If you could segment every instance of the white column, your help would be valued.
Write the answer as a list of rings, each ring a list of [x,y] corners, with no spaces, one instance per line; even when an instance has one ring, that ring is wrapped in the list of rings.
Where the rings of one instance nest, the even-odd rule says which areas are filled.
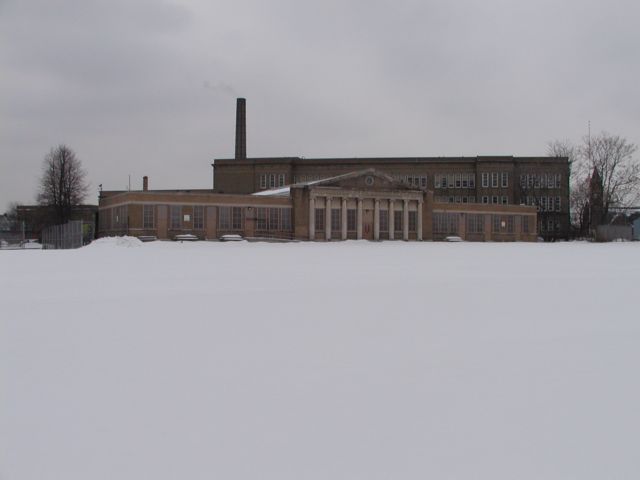
[[[390,240],[394,240],[394,232],[395,228],[394,221],[394,200],[390,198],[389,203],[388,218],[389,238]]]
[[[358,197],[357,202],[357,240],[361,240],[363,236],[363,212],[362,199]]]
[[[417,209],[417,240],[422,241],[423,239],[423,227],[422,223],[423,205],[423,201],[419,199]]]
[[[314,240],[315,238],[315,198],[310,196],[309,201],[309,240]]]
[[[326,196],[325,207],[325,238],[328,242],[331,238],[331,197]]]
[[[374,240],[379,240],[379,214],[380,208],[378,199],[375,200],[374,209]]]
[[[409,211],[408,208],[408,200],[404,198],[403,213],[403,238],[405,241],[410,239],[409,238],[408,214]]]
[[[343,197],[342,202],[342,213],[341,211],[342,217],[342,240],[346,240],[347,238],[347,199]]]

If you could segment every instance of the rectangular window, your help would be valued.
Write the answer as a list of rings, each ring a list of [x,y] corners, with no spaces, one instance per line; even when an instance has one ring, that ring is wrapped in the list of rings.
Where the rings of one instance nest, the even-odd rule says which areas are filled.
[[[274,174],[269,174],[269,188],[275,188],[276,184],[276,175]]]
[[[323,208],[316,208],[315,211],[315,229],[317,232],[326,230],[325,229],[325,209]]]
[[[448,184],[448,188],[454,188],[454,174],[448,174],[447,177]]]
[[[256,228],[258,231],[262,231],[267,230],[267,209],[265,208],[257,208],[256,211]]]
[[[180,229],[182,226],[182,219],[181,217],[182,207],[173,205],[170,208],[170,229]]]
[[[432,219],[432,227],[434,233],[443,234],[458,234],[458,218],[457,214],[443,213],[434,213]]]
[[[467,214],[467,228],[470,233],[484,233],[484,215],[480,214]]]
[[[489,197],[487,196],[483,196],[482,199],[482,203],[484,204],[488,204],[489,202]]]
[[[527,185],[527,175],[525,174],[521,174],[520,177],[520,186],[521,188],[525,188]]]
[[[434,177],[434,189],[439,189],[440,187],[440,183],[441,175],[439,174],[435,174]]]
[[[497,233],[500,232],[501,228],[501,219],[499,215],[493,215],[492,217],[493,221],[492,224],[492,231]]]
[[[557,196],[556,198],[555,196],[555,211],[557,212],[561,212],[561,197]]]
[[[357,227],[357,210],[355,209],[348,209],[347,212],[347,230],[351,232],[356,231]]]
[[[389,228],[389,211],[387,210],[380,210],[379,213],[379,218],[380,222],[379,226],[380,232],[388,232]]]
[[[460,196],[456,196],[455,199],[455,203],[461,203],[461,198]]]
[[[555,188],[561,188],[561,174],[557,173],[559,174],[555,174]]]
[[[522,216],[521,219],[522,233],[524,233],[528,234],[529,232],[529,216]]]
[[[506,223],[507,233],[514,233],[514,216],[512,215],[510,215],[506,217]]]
[[[427,176],[424,176],[420,177],[420,186],[423,188],[427,188]]]
[[[549,232],[553,232],[555,229],[555,224],[553,219],[551,218],[549,218],[547,222],[547,229]]]
[[[408,214],[408,228],[410,232],[416,232],[417,226],[417,211],[409,211]]]
[[[232,207],[231,214],[231,225],[232,229],[237,230],[243,230],[243,214],[242,216],[243,211],[242,207]]]
[[[460,173],[457,173],[455,177],[455,188],[461,188],[462,184],[462,177]]]
[[[265,174],[261,174],[260,177],[260,188],[262,189],[266,189],[267,187],[267,175]]]
[[[218,207],[218,228],[221,230],[243,230],[243,207]]]
[[[507,196],[502,196],[501,199],[501,203],[504,204],[508,204],[508,200]]]
[[[281,210],[281,230],[286,231],[290,231],[292,228],[291,214],[292,210],[291,208],[284,208],[282,209]]]
[[[204,206],[193,206],[193,228],[197,230],[204,230]]]
[[[278,208],[269,208],[268,211],[268,229],[271,230],[278,230],[279,228],[280,213],[280,209]]]
[[[488,188],[489,186],[489,173],[485,172],[484,172],[480,175],[482,175],[482,187],[484,188]]]
[[[497,204],[498,202],[498,196],[492,196],[492,202],[490,203],[494,204]]]
[[[231,225],[231,207],[218,207],[218,228],[221,230],[229,230]]]
[[[541,197],[541,211],[547,211],[547,197],[543,197],[545,196]]]
[[[403,212],[401,211],[394,211],[394,231],[397,232],[402,232],[403,230],[403,221],[402,223],[403,217]]]
[[[339,209],[332,209],[331,212],[331,228],[333,232],[339,232],[341,229],[341,210]]]
[[[475,188],[475,173],[471,173],[470,175],[469,173],[469,187],[471,188]]]
[[[278,183],[279,186],[281,187],[285,185],[285,174],[279,174]]]
[[[534,184],[534,188],[540,188],[541,179],[541,175],[540,174],[536,174],[535,176],[534,174],[534,179],[535,183]]]
[[[154,228],[154,205],[143,205],[143,228],[150,229]]]
[[[492,172],[491,175],[491,184],[492,188],[497,188],[499,184],[499,176],[498,172]]]
[[[502,172],[501,175],[501,187],[505,188],[508,187],[508,172]]]

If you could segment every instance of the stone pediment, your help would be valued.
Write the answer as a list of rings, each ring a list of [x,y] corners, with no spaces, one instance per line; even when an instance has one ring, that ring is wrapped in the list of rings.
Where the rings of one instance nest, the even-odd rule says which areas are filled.
[[[333,188],[367,190],[382,190],[386,191],[393,190],[397,190],[414,191],[419,189],[411,187],[395,179],[389,175],[374,169],[368,169],[341,175],[308,183],[309,188],[324,188],[326,187]]]

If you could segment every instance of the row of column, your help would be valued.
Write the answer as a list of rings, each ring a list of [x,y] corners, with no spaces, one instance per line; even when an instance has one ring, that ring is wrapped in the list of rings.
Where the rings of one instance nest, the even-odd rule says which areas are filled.
[[[332,197],[325,197],[325,240],[331,240],[332,236],[331,220],[332,210]],[[357,197],[356,230],[356,239],[363,239],[363,199]],[[347,217],[347,198],[341,198],[341,239],[346,241],[348,232]],[[380,200],[375,198],[374,203],[374,227],[373,225],[374,240],[380,240]],[[402,199],[403,205],[403,240],[409,240],[409,199]],[[309,207],[309,237],[311,240],[315,239],[315,198],[310,196]],[[389,199],[388,218],[389,239],[393,240],[395,235],[394,212],[394,199]],[[422,200],[418,200],[416,226],[417,240],[422,240]]]

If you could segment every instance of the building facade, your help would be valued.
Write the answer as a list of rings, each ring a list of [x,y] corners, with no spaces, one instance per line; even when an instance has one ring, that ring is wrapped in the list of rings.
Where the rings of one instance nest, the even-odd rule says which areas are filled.
[[[356,240],[403,240],[408,241],[441,240],[449,236],[475,241],[536,241],[536,208],[531,206],[509,205],[437,203],[431,191],[413,187],[375,169],[367,169],[321,180],[304,182],[281,188],[250,194],[230,194],[199,190],[167,191],[144,190],[140,191],[101,192],[99,220],[100,236],[129,235],[169,239],[188,233],[203,239],[215,239],[228,234],[236,234],[248,238],[272,238],[321,241]]]
[[[329,178],[355,171],[371,168],[389,175],[400,183],[418,189],[432,191],[436,203],[491,205],[493,206],[522,205],[534,206],[538,212],[538,232],[547,239],[567,238],[569,231],[569,170],[568,159],[563,157],[433,157],[413,158],[371,158],[341,159],[266,158],[246,159],[216,159],[212,165],[214,190],[221,193],[252,193],[293,184]]]

